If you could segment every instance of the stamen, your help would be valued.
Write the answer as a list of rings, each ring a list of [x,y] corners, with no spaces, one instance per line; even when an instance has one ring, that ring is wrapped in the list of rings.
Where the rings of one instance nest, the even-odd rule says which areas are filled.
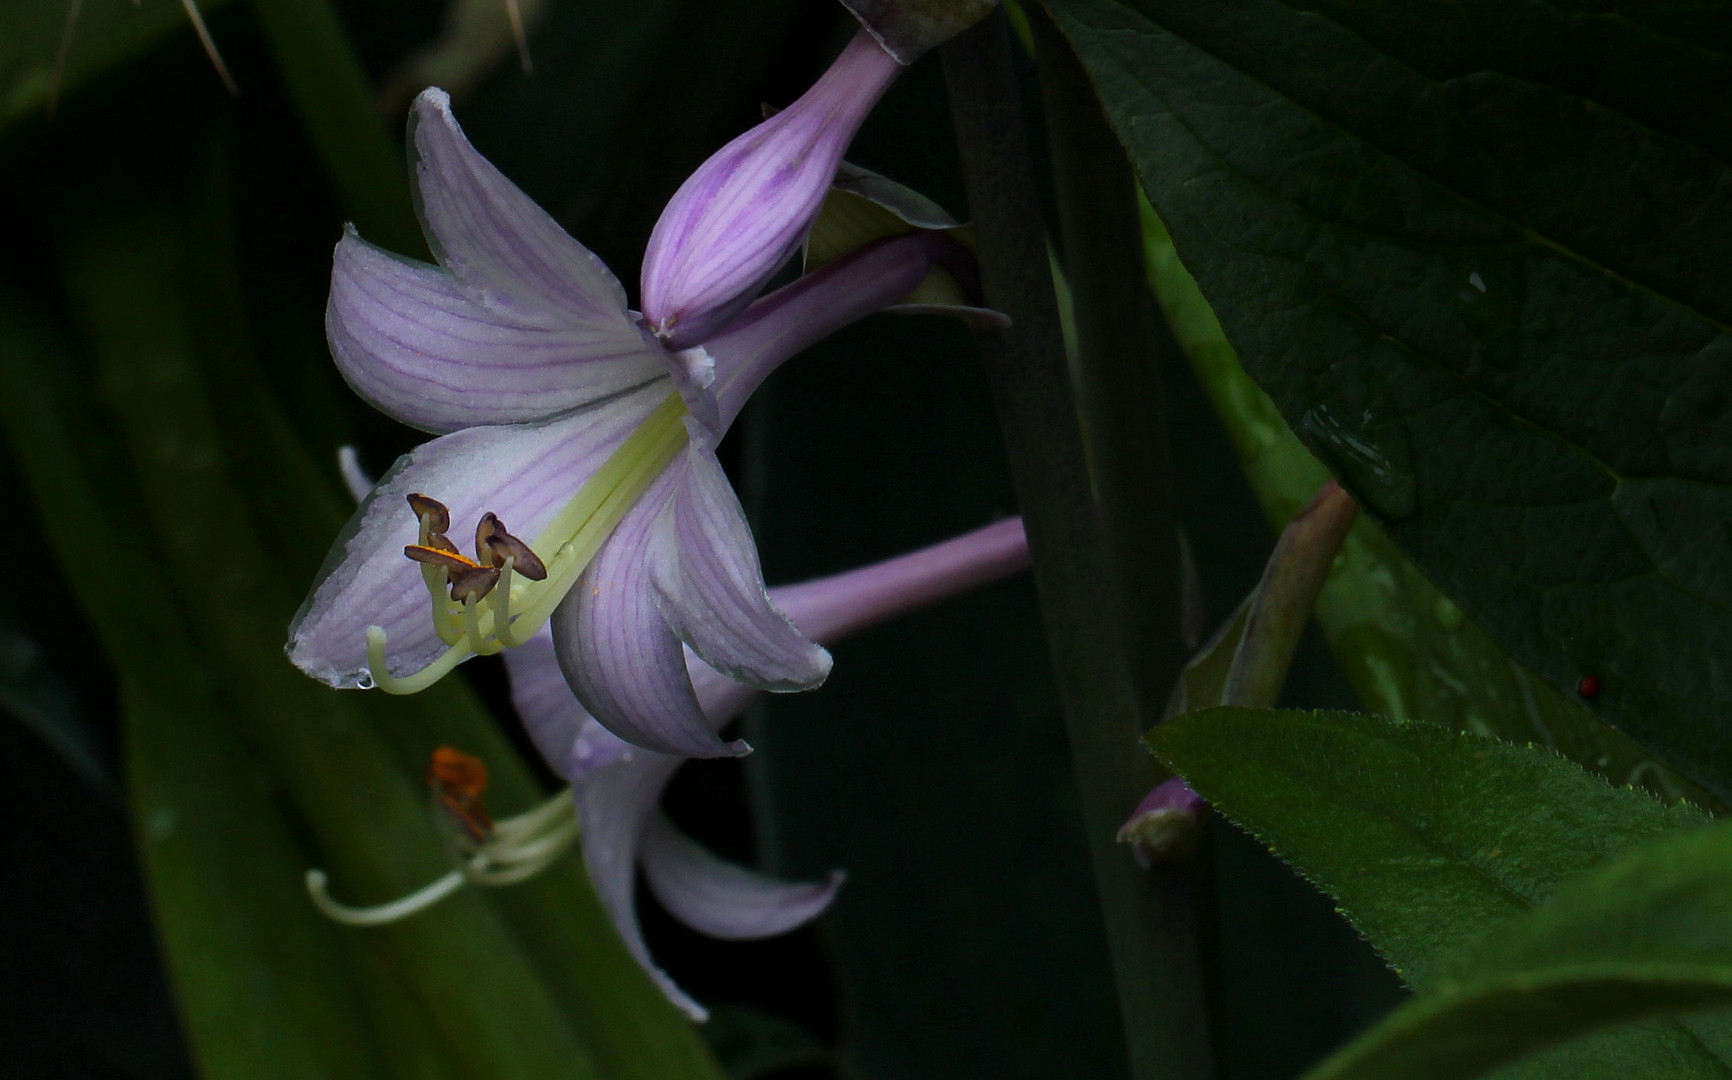
[[[421,493],[412,493],[407,496],[407,500],[412,510],[420,520],[423,531],[423,545],[428,534],[443,534],[449,531],[451,521],[448,509],[441,503]]]
[[[377,688],[392,694],[411,694],[426,689],[452,670],[464,659],[473,654],[465,637],[461,637],[427,667],[410,676],[400,677],[389,674],[385,654],[387,636],[382,627],[369,626],[367,630],[369,672]]]
[[[467,879],[463,870],[454,870],[415,892],[385,904],[368,907],[355,907],[342,904],[329,897],[327,875],[321,870],[309,869],[306,874],[305,883],[314,905],[329,918],[340,923],[353,926],[376,926],[396,921],[429,907],[461,888]]]
[[[377,906],[357,907],[337,902],[329,896],[327,875],[319,870],[308,870],[305,884],[316,907],[332,920],[352,926],[376,926],[399,920],[429,907],[461,888],[466,882],[487,887],[499,887],[526,880],[556,862],[579,839],[580,827],[570,789],[564,789],[530,811],[498,822],[457,868],[404,897]],[[434,752],[429,776],[449,781],[478,798],[485,785],[485,767],[477,760],[445,747]],[[479,781],[468,769],[479,770]]]
[[[479,564],[458,552],[444,550],[434,545],[405,545],[404,554],[412,560],[428,565],[440,567],[459,572],[478,569]],[[444,537],[434,537],[435,541]]]
[[[431,754],[427,779],[441,808],[458,826],[471,849],[485,843],[493,836],[494,826],[486,810],[483,797],[488,781],[487,769],[481,760],[450,747],[439,747]]]
[[[450,594],[453,600],[466,605],[484,598],[493,590],[500,577],[500,572],[497,568],[489,566],[475,566],[451,575]]]
[[[405,555],[419,563],[433,602],[432,615],[435,630],[449,648],[424,670],[408,677],[391,676],[386,669],[384,630],[368,627],[368,662],[376,686],[390,693],[414,693],[437,681],[470,654],[486,655],[527,642],[549,618],[618,523],[686,444],[685,405],[678,392],[669,395],[614,451],[530,545],[511,535],[493,513],[484,514],[476,529],[476,559],[472,564],[443,535],[451,520],[446,506],[418,492],[408,498],[421,523],[421,544],[405,546]],[[514,618],[511,594],[517,577],[524,578],[524,602]],[[476,602],[496,592],[502,593],[483,611]],[[449,586],[450,604],[440,593]],[[533,548],[551,552],[545,560]]]
[[[526,543],[500,528],[489,544],[493,565],[502,566],[508,561],[512,562],[518,572],[531,581],[543,581],[547,575],[547,569],[544,563]]]
[[[493,619],[494,635],[502,647],[509,648],[524,643],[516,637],[510,611],[510,599],[516,563],[515,556],[507,556],[499,569],[499,583],[492,594],[491,612]]]
[[[491,655],[499,650],[499,646],[494,645],[489,636],[483,633],[480,620],[482,612],[478,601],[471,597],[463,604],[463,612],[465,623],[465,640],[471,650],[478,655]]]

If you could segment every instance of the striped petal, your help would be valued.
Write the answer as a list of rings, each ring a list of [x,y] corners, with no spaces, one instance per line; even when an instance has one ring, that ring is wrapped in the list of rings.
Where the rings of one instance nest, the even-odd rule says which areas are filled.
[[[351,229],[337,245],[326,317],[327,337],[339,371],[360,396],[390,416],[422,430],[442,433],[469,426],[513,423],[546,418],[644,383],[667,372],[666,353],[636,325],[622,317],[591,319],[526,312],[486,302],[484,289],[440,268],[393,256],[360,239]]]
[[[679,830],[660,813],[650,816],[642,839],[641,860],[650,889],[669,912],[694,929],[709,936],[727,940],[752,940],[786,933],[814,919],[828,907],[845,878],[838,870],[819,882],[787,884],[718,858]]]
[[[376,624],[388,633],[386,665],[390,675],[402,677],[420,670],[445,651],[430,618],[430,602],[417,564],[404,557],[403,546],[417,542],[419,524],[405,502],[410,493],[423,493],[445,504],[451,512],[454,536],[462,536],[487,510],[496,513],[511,530],[534,546],[542,529],[598,467],[671,391],[668,382],[658,382],[592,407],[543,423],[469,428],[430,441],[401,458],[357,510],[333,546],[313,590],[290,626],[289,658],[306,673],[337,687],[369,686],[366,627]]]
[[[767,593],[751,531],[733,489],[715,456],[711,436],[703,426],[688,419],[689,442],[678,481],[649,540],[648,566],[662,612],[671,631],[712,667],[738,681],[764,689],[782,691],[811,689],[823,683],[832,666],[828,652],[811,641],[778,609]]]
[[[724,743],[710,725],[688,677],[681,643],[663,616],[646,561],[646,549],[658,527],[662,512],[684,475],[685,460],[675,461],[619,524],[551,619],[557,655],[567,680],[580,702],[601,724],[628,742],[660,752],[691,757],[714,757],[741,754],[750,749],[742,742]]]
[[[644,831],[669,780],[682,761],[677,757],[642,752],[634,761],[597,770],[572,789],[582,830],[581,850],[591,884],[629,952],[670,1001],[698,1023],[707,1019],[707,1011],[677,986],[671,978],[653,963],[643,938],[635,907],[636,869]]]
[[[641,278],[644,314],[652,329],[673,347],[683,348],[706,340],[749,303],[798,246],[821,205],[845,149],[864,118],[901,68],[863,31],[852,40],[820,80],[795,103],[733,140],[701,165],[673,196],[651,234]]]
[[[525,321],[630,325],[623,289],[601,260],[568,235],[558,224],[472,147],[452,116],[448,94],[431,88],[417,97],[410,121],[411,141],[418,158],[413,174],[417,207],[430,245],[440,265],[451,272],[483,305]]]

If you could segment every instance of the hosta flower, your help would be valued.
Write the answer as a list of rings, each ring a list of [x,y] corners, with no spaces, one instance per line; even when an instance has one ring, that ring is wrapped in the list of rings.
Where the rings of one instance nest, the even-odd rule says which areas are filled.
[[[513,700],[528,731],[552,767],[571,784],[582,836],[582,851],[594,888],[632,954],[673,1002],[699,1021],[706,1012],[651,961],[638,925],[633,897],[636,867],[641,866],[651,891],[673,915],[700,932],[725,939],[759,938],[786,932],[815,917],[829,904],[842,880],[838,872],[820,882],[785,884],[722,861],[684,835],[656,809],[664,789],[683,758],[637,749],[608,732],[584,711],[559,675],[552,640],[545,634],[506,654]],[[1015,572],[1027,564],[1027,548],[1020,520],[1010,519],[918,552],[834,577],[773,590],[777,603],[813,640],[830,643],[854,631]],[[692,682],[708,722],[717,729],[744,710],[756,691],[729,680],[688,654]]]
[[[553,769],[571,784],[569,789],[526,813],[493,823],[479,807],[486,772],[484,764],[446,747],[435,752],[430,773],[446,809],[455,811],[459,866],[423,888],[381,906],[353,907],[331,898],[325,873],[309,870],[306,885],[318,908],[335,921],[358,926],[380,925],[414,915],[468,884],[500,886],[522,881],[561,857],[580,836],[591,882],[628,950],[672,1003],[700,1022],[708,1014],[651,961],[637,919],[633,894],[637,868],[641,867],[652,892],[671,913],[698,931],[731,941],[762,938],[793,930],[825,910],[843,880],[839,871],[812,883],[783,883],[718,859],[679,831],[657,808],[663,789],[685,759],[635,748],[601,727],[579,704],[560,675],[551,635],[544,629],[522,647],[505,654],[514,703],[531,737]],[[804,631],[823,643],[1019,571],[1027,565],[1028,550],[1020,519],[1009,519],[920,551],[844,574],[774,590],[773,595]],[[718,728],[743,711],[756,691],[724,678],[689,652],[684,656],[706,718]],[[346,478],[359,472],[345,462]]]
[[[867,246],[747,306],[698,344],[673,351],[645,329],[613,274],[468,145],[441,91],[428,90],[415,103],[412,122],[417,203],[437,265],[408,261],[369,245],[351,231],[337,247],[326,329],[339,370],[360,395],[395,418],[439,436],[402,458],[356,511],[290,630],[288,653],[297,666],[334,686],[417,691],[471,655],[521,645],[552,619],[557,655],[569,682],[597,720],[631,742],[672,754],[714,756],[742,750],[717,738],[684,671],[682,643],[731,678],[779,691],[814,686],[828,673],[829,655],[799,632],[768,598],[747,524],[713,450],[759,381],[816,338],[905,296],[944,249],[941,237],[914,234]],[[768,219],[807,213],[763,202],[757,210]]]

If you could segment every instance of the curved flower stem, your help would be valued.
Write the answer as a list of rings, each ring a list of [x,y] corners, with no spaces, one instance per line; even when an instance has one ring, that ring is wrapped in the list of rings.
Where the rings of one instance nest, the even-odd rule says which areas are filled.
[[[1079,414],[1065,357],[1004,17],[997,12],[944,48],[946,72],[980,258],[986,303],[1012,317],[1009,331],[983,331],[980,342],[1033,552],[1036,586],[1054,660],[1105,919],[1133,1075],[1142,1080],[1206,1080],[1213,1068],[1197,960],[1194,870],[1144,872],[1114,839],[1115,830],[1159,777],[1138,740],[1158,712],[1144,714],[1137,683],[1170,685],[1181,663],[1175,585],[1151,625],[1171,627],[1158,652],[1136,657],[1150,672],[1143,680],[1133,679],[1122,619],[1099,616],[1123,611],[1107,519],[1093,494]],[[1160,549],[1172,549],[1172,521],[1168,516],[1153,539]],[[1177,560],[1154,556],[1153,574],[1177,575]]]

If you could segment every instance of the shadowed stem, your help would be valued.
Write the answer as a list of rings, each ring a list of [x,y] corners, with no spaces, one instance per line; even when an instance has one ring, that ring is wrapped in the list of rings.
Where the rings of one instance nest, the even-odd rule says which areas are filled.
[[[1004,16],[998,12],[945,47],[946,72],[988,304],[1011,315],[1010,330],[982,332],[980,343],[1034,557],[1034,575],[1057,676],[1108,935],[1132,1071],[1139,1080],[1205,1080],[1213,1073],[1195,944],[1195,876],[1187,867],[1146,873],[1114,838],[1116,830],[1160,776],[1138,739],[1159,712],[1144,713],[1139,685],[1170,685],[1179,668],[1177,590],[1173,581],[1155,585],[1162,607],[1146,625],[1169,627],[1169,642],[1136,660],[1149,674],[1135,679],[1127,659],[1128,636],[1118,614],[1125,610],[1108,527],[1115,524],[1094,497],[1076,399],[1066,362]],[[1178,564],[1170,515],[1145,539],[1171,559],[1151,558],[1152,575],[1176,576]],[[1096,301],[1079,297],[1079,313]]]

